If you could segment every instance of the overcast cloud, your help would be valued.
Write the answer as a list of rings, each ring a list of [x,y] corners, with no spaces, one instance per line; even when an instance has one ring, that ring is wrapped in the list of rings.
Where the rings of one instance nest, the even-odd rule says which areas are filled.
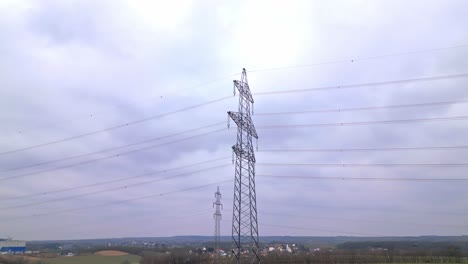
[[[0,152],[8,152],[104,129],[225,97],[231,97],[205,106],[59,143],[0,155],[0,176],[17,178],[0,180],[0,237],[11,236],[18,239],[60,239],[143,236],[213,235],[212,201],[218,184],[224,196],[222,235],[230,235],[234,170],[231,160],[231,147],[235,142],[236,128],[226,129],[227,111],[236,110],[238,97],[232,96],[232,80],[240,77],[241,69],[246,67],[252,93],[396,80],[468,73],[468,46],[427,52],[360,60],[368,57],[468,44],[467,1],[225,1],[35,1],[4,0],[0,2]],[[257,176],[257,193],[260,235],[373,235],[384,236],[423,235],[468,235],[468,182],[315,180],[272,178]],[[436,122],[334,127],[260,129],[269,125],[306,124],[466,116],[468,103],[427,107],[279,116],[253,115],[258,133],[257,174],[336,177],[440,178],[466,178],[466,168],[406,168],[269,167],[264,163],[466,163],[468,150],[408,151],[404,152],[304,153],[263,152],[269,149],[420,147],[468,145],[468,120]],[[255,113],[298,111],[468,100],[467,77],[443,80],[287,94],[255,95]],[[56,193],[48,192],[179,167],[214,159],[219,160],[149,176]],[[147,143],[48,164],[15,170],[11,169],[106,149],[155,138],[161,138]],[[159,181],[147,182],[160,177],[172,176],[205,169],[211,170]],[[110,156],[156,144],[161,146],[114,157]],[[161,137],[209,125],[214,126],[166,138]],[[345,62],[303,67],[290,67],[339,60]],[[178,140],[220,129],[224,130],[184,140]],[[71,165],[99,158],[103,159],[76,166]],[[151,198],[119,202],[154,194]],[[116,187],[114,191],[88,194]],[[270,225],[305,228],[296,229]]]

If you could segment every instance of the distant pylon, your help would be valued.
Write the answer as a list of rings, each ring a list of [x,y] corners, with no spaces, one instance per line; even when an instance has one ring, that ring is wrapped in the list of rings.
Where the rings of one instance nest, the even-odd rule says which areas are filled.
[[[213,207],[215,207],[214,219],[215,221],[215,230],[214,234],[215,238],[215,249],[214,247],[215,253],[215,263],[218,263],[218,249],[220,241],[220,222],[222,219],[221,208],[222,210],[223,206],[221,202],[221,194],[218,185],[216,193],[215,194],[216,201],[213,203]]]
[[[251,116],[254,101],[249,87],[245,68],[242,72],[241,80],[234,80],[234,94],[236,89],[239,91],[239,99],[238,112],[228,112],[229,117],[237,124],[237,142],[232,148],[236,156],[235,169],[232,232],[233,245],[232,252],[234,256],[231,261],[237,261],[237,263],[260,263],[259,253],[259,240],[255,183],[255,157],[252,142],[254,138],[258,138]]]

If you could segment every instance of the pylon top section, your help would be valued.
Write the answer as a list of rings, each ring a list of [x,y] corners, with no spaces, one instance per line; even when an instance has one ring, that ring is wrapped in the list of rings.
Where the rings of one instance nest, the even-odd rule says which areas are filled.
[[[215,191],[215,196],[213,197],[217,198],[218,201],[221,197],[221,193],[219,189],[219,185],[216,192]]]
[[[245,68],[243,68],[241,80],[233,80],[235,88],[239,91],[240,95],[244,97],[249,101],[252,103],[254,103],[254,99],[253,98],[248,84],[246,72]],[[234,92],[235,94],[235,90],[234,88]]]

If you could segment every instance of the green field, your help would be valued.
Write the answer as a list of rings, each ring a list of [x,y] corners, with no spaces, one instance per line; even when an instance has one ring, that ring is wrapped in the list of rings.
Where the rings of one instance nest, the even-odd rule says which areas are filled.
[[[138,264],[141,258],[142,257],[134,255],[116,256],[104,256],[90,255],[88,256],[84,256],[62,257],[54,258],[52,259],[42,260],[43,262],[51,264],[120,264],[127,260],[133,264]]]

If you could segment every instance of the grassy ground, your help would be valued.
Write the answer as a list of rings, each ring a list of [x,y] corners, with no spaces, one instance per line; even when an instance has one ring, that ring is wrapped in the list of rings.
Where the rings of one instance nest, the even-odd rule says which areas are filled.
[[[83,256],[65,257],[61,257],[50,259],[43,259],[42,261],[49,264],[120,264],[127,260],[133,264],[138,264],[141,257],[135,255],[117,256],[104,256],[91,255],[87,256]]]

